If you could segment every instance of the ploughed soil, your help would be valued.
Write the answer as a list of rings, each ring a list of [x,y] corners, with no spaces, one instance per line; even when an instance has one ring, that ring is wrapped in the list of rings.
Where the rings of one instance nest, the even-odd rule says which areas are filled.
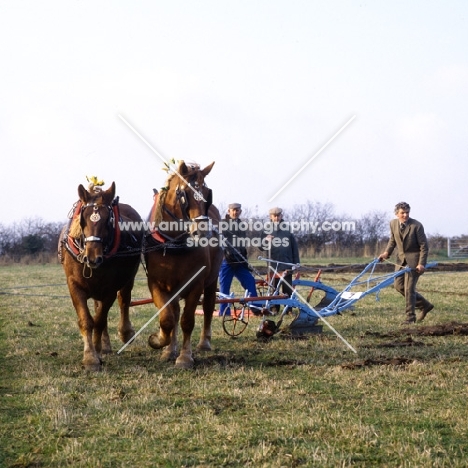
[[[366,332],[365,336],[371,336],[382,342],[372,344],[364,347],[385,349],[394,348],[404,349],[410,347],[419,347],[432,346],[431,344],[424,342],[424,337],[438,337],[454,335],[468,335],[468,323],[450,322],[447,323],[428,326],[418,325],[406,327],[385,333],[371,332]],[[380,357],[375,359],[368,359],[342,364],[342,367],[346,369],[358,369],[363,367],[379,365],[398,366],[403,366],[409,364],[415,360],[403,357]],[[350,265],[329,264],[323,266],[323,271],[330,273],[359,273],[363,269],[365,265]],[[430,268],[429,272],[463,272],[468,271],[468,263],[441,263],[434,267]],[[385,272],[389,272],[394,271],[394,265],[387,263],[377,265],[378,271]],[[458,291],[457,294],[468,296],[468,292],[464,292]],[[314,265],[313,268],[322,268]]]
[[[367,332],[365,335],[383,339],[381,343],[363,346],[369,348],[399,348],[432,346],[432,344],[424,342],[423,337],[428,336],[434,337],[456,335],[468,335],[468,323],[451,322],[432,326],[418,326],[403,328],[397,331],[387,333]],[[375,365],[403,366],[414,362],[414,359],[402,357],[381,357],[373,359],[367,359],[341,364],[342,368],[352,370]]]
[[[425,337],[432,337],[456,335],[468,335],[468,323],[449,322],[444,324],[427,326],[418,325],[404,328],[384,333],[367,331],[361,338],[370,337],[376,339],[376,343],[361,346],[364,348],[381,348],[383,354],[377,357],[341,363],[341,368],[349,370],[356,370],[371,366],[406,366],[416,361],[415,358],[404,357],[404,355],[395,357],[387,357],[384,355],[385,349],[394,348],[399,348],[403,351],[409,347],[429,347],[434,345],[423,341]],[[216,355],[204,358],[195,357],[195,366],[208,366],[215,365],[228,366],[234,364],[248,364],[250,360],[248,356],[232,355]],[[262,365],[267,366],[284,366],[293,367],[310,364],[309,362],[291,358],[276,358],[268,362],[263,362]],[[320,335],[316,335],[301,336],[300,339],[320,339]]]
[[[456,335],[463,336],[468,335],[468,323],[461,323],[452,321],[443,324],[428,326],[416,325],[402,328],[396,331],[391,331],[387,333],[370,332],[366,332],[364,336],[371,336],[384,339],[388,338],[392,338],[397,340],[384,345],[387,347],[406,346],[417,346],[413,340],[414,337],[433,336],[441,336]],[[406,338],[401,339],[402,336]]]

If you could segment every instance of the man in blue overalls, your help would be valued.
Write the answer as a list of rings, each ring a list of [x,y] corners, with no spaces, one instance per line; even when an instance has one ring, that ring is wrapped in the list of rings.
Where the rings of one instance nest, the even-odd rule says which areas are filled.
[[[233,203],[228,205],[228,211],[225,220],[227,223],[227,229],[223,229],[222,234],[226,242],[226,246],[224,252],[224,258],[220,270],[219,277],[220,291],[222,294],[229,295],[232,282],[234,277],[239,281],[244,290],[247,290],[250,297],[258,297],[255,281],[247,260],[247,251],[244,241],[239,242],[238,239],[246,239],[248,230],[240,228],[241,203]],[[220,310],[219,315],[230,315],[230,309],[229,304],[220,304]],[[260,312],[259,308],[252,306],[250,308],[255,315]]]

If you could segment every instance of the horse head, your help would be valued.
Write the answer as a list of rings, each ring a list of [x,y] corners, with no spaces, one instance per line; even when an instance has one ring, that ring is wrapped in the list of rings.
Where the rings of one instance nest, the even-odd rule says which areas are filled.
[[[87,191],[81,183],[78,188],[78,193],[81,203],[80,217],[79,222],[81,229],[84,242],[84,251],[82,259],[85,264],[90,268],[96,268],[103,263],[105,251],[112,243],[112,238],[114,231],[114,223],[116,222],[112,205],[115,195],[115,182],[105,191],[96,188],[94,192]]]
[[[211,234],[211,227],[208,216],[208,211],[212,203],[212,191],[207,186],[205,182],[205,178],[210,172],[215,162],[213,162],[202,170],[198,164],[185,163],[184,161],[180,161],[177,169],[168,180],[168,184],[165,196],[165,200],[166,211],[172,219],[178,219],[188,223],[190,235],[203,237]]]

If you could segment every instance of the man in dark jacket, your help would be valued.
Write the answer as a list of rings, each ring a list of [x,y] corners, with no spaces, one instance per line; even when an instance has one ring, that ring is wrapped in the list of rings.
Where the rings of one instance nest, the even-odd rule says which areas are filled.
[[[396,246],[398,251],[396,266],[396,271],[408,266],[412,269],[404,275],[395,278],[394,285],[395,289],[405,297],[406,305],[406,320],[402,324],[410,324],[416,322],[415,308],[422,310],[417,318],[419,322],[423,320],[429,312],[435,307],[416,291],[416,285],[420,276],[424,273],[428,255],[428,245],[423,225],[418,221],[409,217],[410,207],[408,203],[404,202],[400,202],[395,207],[395,212],[396,218],[390,222],[390,238],[385,250],[379,257],[380,261],[387,259],[391,256]]]
[[[293,290],[288,286],[292,284],[292,267],[281,264],[284,263],[294,264],[298,268],[300,263],[299,252],[297,242],[293,234],[290,229],[289,223],[283,221],[283,209],[276,207],[269,210],[270,222],[263,234],[262,239],[262,250],[268,250],[270,260],[275,260],[279,263],[271,263],[272,268],[278,267],[278,273],[281,274],[286,271],[284,278],[286,280],[282,284],[282,293],[290,296]],[[272,279],[276,288],[279,281],[279,277]],[[268,241],[265,246],[265,240]]]
[[[227,229],[223,229],[222,233],[226,244],[224,251],[224,258],[220,270],[219,277],[220,291],[222,294],[229,295],[232,282],[234,277],[237,278],[243,288],[248,291],[249,296],[254,297],[258,296],[256,288],[255,280],[250,270],[247,259],[247,252],[244,241],[247,236],[247,229],[240,229],[241,204],[237,203],[233,203],[228,206],[228,213],[225,218]],[[230,309],[228,304],[220,304],[220,315],[230,315]],[[260,309],[252,305],[251,310],[258,315]]]

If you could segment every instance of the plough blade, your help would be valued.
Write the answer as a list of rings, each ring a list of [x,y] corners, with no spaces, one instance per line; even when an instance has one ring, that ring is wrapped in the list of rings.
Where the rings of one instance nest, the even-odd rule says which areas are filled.
[[[321,333],[323,329],[323,325],[317,325],[319,318],[314,316],[308,312],[302,309],[299,309],[299,312],[295,319],[290,323],[288,329],[293,336],[299,336],[307,334],[317,334]]]

